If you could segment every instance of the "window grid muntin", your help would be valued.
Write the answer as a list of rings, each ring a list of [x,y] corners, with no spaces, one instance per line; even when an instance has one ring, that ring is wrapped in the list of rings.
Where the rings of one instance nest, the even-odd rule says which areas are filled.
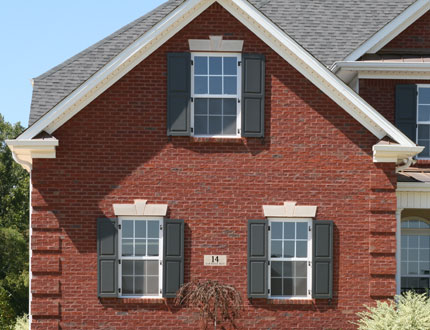
[[[430,132],[430,119],[426,121],[424,120],[420,120],[420,106],[430,106],[430,103],[420,103],[420,91],[423,90],[428,90],[430,89],[430,85],[417,85],[417,103],[416,116],[417,120],[416,133],[416,142],[418,145],[422,145],[426,147],[425,148],[423,152],[417,155],[417,158],[422,159],[430,159],[430,136],[429,134],[429,139],[419,139],[419,132],[420,126],[427,126],[427,131],[428,129],[430,135]]]
[[[224,130],[224,117],[234,117],[231,115],[226,115],[216,116],[217,115],[210,116],[208,113],[206,127],[207,134],[195,134],[195,102],[192,101],[191,110],[191,118],[192,136],[205,137],[217,137],[224,138],[235,137],[240,137],[241,123],[241,109],[240,105],[241,85],[241,68],[238,64],[236,75],[224,75],[224,57],[236,57],[236,64],[241,61],[241,53],[201,53],[191,53],[193,63],[191,73],[191,96],[194,101],[197,98],[212,99],[218,98],[225,99],[229,98],[237,100],[236,105],[236,123],[235,134],[209,134],[209,117],[221,117],[221,130]],[[207,57],[207,74],[197,74],[198,77],[208,76],[208,94],[199,94],[195,93],[195,57]],[[224,91],[224,77],[236,77],[236,94],[209,94],[210,89],[209,76],[218,77],[222,77],[222,85],[221,90]],[[216,75],[210,74],[209,59],[211,57],[221,57],[222,68],[221,69],[222,75]],[[202,117],[206,117],[205,115],[196,115]]]
[[[162,217],[143,217],[127,216],[123,216],[118,219],[118,223],[120,227],[118,238],[118,253],[119,257],[118,272],[118,287],[120,290],[120,298],[159,298],[163,295],[161,294],[163,275],[162,261],[163,251],[163,242]],[[158,221],[158,230],[159,234],[158,239],[158,256],[122,256],[122,236],[123,222],[124,220],[143,221]],[[158,261],[158,286],[156,294],[124,294],[122,288],[122,274],[123,260],[126,261]],[[133,273],[135,265],[134,262],[133,263]],[[133,286],[136,284],[133,280]],[[133,228],[135,228],[135,224],[133,224]],[[148,229],[148,225],[146,225],[146,229]],[[148,236],[148,230],[146,235]],[[135,236],[135,233],[132,234]]]
[[[276,299],[312,299],[311,289],[312,291],[312,231],[308,229],[312,228],[312,219],[281,219],[275,218],[273,219],[269,219],[269,224],[271,228],[268,239],[268,254],[269,258],[268,273],[269,274],[268,278],[269,298]],[[273,224],[278,222],[285,223],[289,222],[291,223],[295,222],[295,236],[297,231],[297,223],[307,223],[307,243],[307,258],[299,258],[296,257],[290,258],[283,257],[283,249],[282,252],[282,257],[271,258],[271,244],[273,229]],[[272,269],[272,262],[279,262],[289,261],[294,262],[301,261],[305,261],[307,264],[307,286],[306,290],[307,294],[298,296],[272,295],[271,291]],[[284,225],[282,225],[282,240],[284,237]],[[283,291],[283,280],[282,283],[282,293]],[[282,244],[282,249],[284,248],[284,244]],[[294,291],[297,289],[293,287]]]

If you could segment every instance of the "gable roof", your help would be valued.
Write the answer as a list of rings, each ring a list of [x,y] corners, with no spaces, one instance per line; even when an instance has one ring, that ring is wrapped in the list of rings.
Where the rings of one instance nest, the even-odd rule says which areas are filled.
[[[357,1],[329,0],[248,0],[253,5],[282,30],[294,39],[320,61],[326,65],[342,60],[389,22],[412,4],[416,0],[361,0]],[[69,59],[33,80],[33,92],[29,122],[30,126],[69,95],[125,49],[183,3],[185,0],[169,0],[154,10]]]

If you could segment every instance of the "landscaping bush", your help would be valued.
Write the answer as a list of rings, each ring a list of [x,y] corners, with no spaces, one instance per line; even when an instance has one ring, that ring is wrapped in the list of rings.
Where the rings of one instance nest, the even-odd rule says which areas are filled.
[[[378,301],[376,307],[365,306],[367,311],[356,313],[361,318],[355,324],[359,326],[358,330],[426,330],[430,329],[430,300],[428,299],[426,294],[419,294],[409,291],[403,295],[397,296],[396,295],[395,300],[382,301]]]
[[[17,321],[13,329],[14,330],[28,330],[29,328],[29,321],[28,316],[29,315],[25,314],[24,315],[18,318],[17,317]]]

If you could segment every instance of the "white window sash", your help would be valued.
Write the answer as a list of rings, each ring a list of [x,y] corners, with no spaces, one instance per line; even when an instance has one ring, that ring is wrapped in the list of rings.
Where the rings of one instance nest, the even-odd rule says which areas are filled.
[[[416,133],[416,143],[418,144],[419,139],[418,138],[418,125],[430,125],[430,121],[420,121],[419,118],[419,107],[422,105],[430,105],[430,104],[420,104],[419,102],[419,98],[420,90],[423,89],[430,89],[430,84],[417,84],[417,98],[416,102],[417,106],[416,113],[417,122]],[[418,159],[429,160],[430,158],[430,157],[426,157],[420,156],[418,153],[417,158]],[[429,141],[429,146],[426,147],[428,147],[430,146],[430,142]]]

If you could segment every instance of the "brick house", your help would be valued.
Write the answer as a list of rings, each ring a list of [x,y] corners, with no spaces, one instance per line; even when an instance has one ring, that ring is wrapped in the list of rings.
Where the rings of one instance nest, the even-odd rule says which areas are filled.
[[[173,306],[172,298],[182,283],[195,279],[213,279],[236,286],[245,301],[238,325],[245,329],[354,329],[355,313],[378,299],[385,299],[410,288],[424,291],[430,287],[430,17],[430,0],[397,0],[328,1],[234,0],[170,0],[146,15],[35,79],[28,129],[15,139],[7,141],[15,160],[31,173],[31,329],[125,329],[198,328],[198,315],[190,309]]]

